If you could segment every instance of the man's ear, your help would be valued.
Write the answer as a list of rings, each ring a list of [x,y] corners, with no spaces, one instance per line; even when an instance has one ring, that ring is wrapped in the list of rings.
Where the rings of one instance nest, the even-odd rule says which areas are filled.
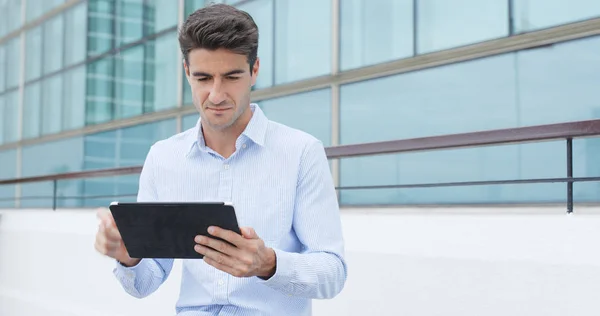
[[[259,72],[260,64],[260,59],[257,57],[255,61],[253,66],[251,75],[252,79],[251,85],[254,86],[256,83],[257,77]]]
[[[189,68],[185,59],[182,59],[183,66],[184,68],[184,72],[186,76],[186,78],[189,84],[190,82],[190,75]]]

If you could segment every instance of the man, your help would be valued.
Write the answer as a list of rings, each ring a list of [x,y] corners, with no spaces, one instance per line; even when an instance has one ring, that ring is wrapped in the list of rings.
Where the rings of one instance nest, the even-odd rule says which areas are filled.
[[[212,238],[197,236],[195,250],[205,256],[203,260],[184,260],[181,290],[176,309],[178,315],[311,315],[311,299],[333,298],[343,289],[347,274],[338,204],[323,144],[310,135],[268,120],[259,107],[250,103],[251,87],[255,84],[259,70],[257,26],[247,13],[226,5],[210,5],[191,14],[180,29],[179,40],[184,59],[183,64],[195,105],[201,117],[195,128],[156,143],[150,149],[140,176],[138,201],[233,201],[243,235],[215,227],[209,228],[209,233],[232,243],[235,247]],[[173,265],[173,259],[139,259],[129,257],[110,212],[102,209],[99,213],[101,220],[95,247],[101,253],[117,260],[114,273],[127,293],[140,298],[153,293],[167,278]]]

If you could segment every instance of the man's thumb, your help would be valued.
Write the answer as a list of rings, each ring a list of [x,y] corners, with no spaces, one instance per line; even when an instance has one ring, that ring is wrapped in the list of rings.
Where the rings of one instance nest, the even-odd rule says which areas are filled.
[[[257,239],[259,238],[254,229],[250,227],[241,227],[242,236],[247,239]]]

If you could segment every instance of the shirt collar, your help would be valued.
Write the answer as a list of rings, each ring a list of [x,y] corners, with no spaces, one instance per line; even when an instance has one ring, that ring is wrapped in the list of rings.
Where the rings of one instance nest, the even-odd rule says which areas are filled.
[[[247,126],[240,136],[241,137],[245,137],[260,146],[264,146],[268,124],[268,120],[261,108],[256,103],[250,103],[250,109],[253,113],[253,114]],[[194,128],[188,137],[190,147],[187,153],[189,155],[192,149],[197,145],[200,150],[207,150],[206,144],[204,138],[201,127],[201,118],[199,118]]]

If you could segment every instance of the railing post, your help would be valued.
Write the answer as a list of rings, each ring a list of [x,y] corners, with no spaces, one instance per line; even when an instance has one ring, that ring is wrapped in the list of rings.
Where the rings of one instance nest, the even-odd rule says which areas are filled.
[[[57,207],[57,181],[55,178],[53,181],[53,211],[55,211]]]
[[[569,214],[573,212],[573,183],[572,179],[573,175],[573,171],[572,150],[572,138],[567,138],[567,178],[568,176],[569,180],[567,183],[567,213]]]

